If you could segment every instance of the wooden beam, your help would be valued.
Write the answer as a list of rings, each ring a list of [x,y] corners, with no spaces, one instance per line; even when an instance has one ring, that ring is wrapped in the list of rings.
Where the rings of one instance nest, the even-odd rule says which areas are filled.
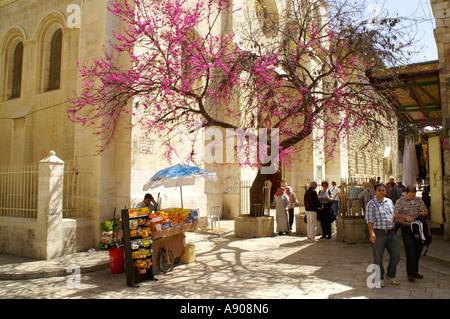
[[[424,88],[421,84],[417,83],[415,80],[411,80],[412,83],[414,83],[414,85],[428,97],[436,103],[436,105],[439,105],[440,107],[440,101],[438,99],[425,89]]]

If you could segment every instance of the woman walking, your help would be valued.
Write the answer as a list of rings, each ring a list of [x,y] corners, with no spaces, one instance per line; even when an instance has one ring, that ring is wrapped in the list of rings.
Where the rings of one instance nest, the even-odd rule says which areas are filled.
[[[406,257],[406,267],[408,280],[412,282],[417,278],[422,279],[423,275],[419,274],[419,261],[423,247],[423,244],[421,240],[417,240],[413,235],[411,229],[411,223],[420,217],[424,218],[428,214],[428,210],[422,199],[416,197],[416,188],[412,185],[406,186],[406,195],[397,200],[394,209],[395,217],[399,219],[402,236]]]

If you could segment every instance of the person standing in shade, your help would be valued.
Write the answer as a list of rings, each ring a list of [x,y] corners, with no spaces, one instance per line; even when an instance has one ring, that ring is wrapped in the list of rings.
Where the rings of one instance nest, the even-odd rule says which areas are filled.
[[[323,209],[317,194],[316,190],[317,186],[317,182],[312,181],[309,188],[305,193],[304,197],[304,201],[306,213],[307,233],[307,240],[310,242],[316,242],[315,238],[317,231],[317,212]]]
[[[336,219],[338,218],[339,211],[340,195],[341,195],[340,192],[339,188],[336,187],[336,182],[334,181],[332,181],[332,189],[330,190],[332,194],[333,201],[331,206],[330,208]]]
[[[405,188],[406,196],[401,197],[396,203],[394,209],[395,216],[399,219],[401,233],[406,255],[406,267],[408,280],[412,283],[416,279],[422,279],[423,275],[419,274],[419,261],[423,246],[422,241],[414,239],[411,230],[411,223],[420,216],[424,217],[428,214],[428,210],[422,199],[416,197],[416,187],[410,185]]]
[[[319,219],[321,223],[322,231],[322,235],[321,239],[331,239],[331,215],[332,213],[330,209],[333,201],[331,192],[328,188],[328,182],[324,181],[321,183],[322,189],[319,193],[318,196],[323,208],[319,213]]]
[[[401,198],[406,189],[404,185],[403,186],[402,181],[400,178],[397,182],[397,185],[395,187],[398,193],[398,198]]]
[[[429,210],[430,206],[431,206],[430,191],[430,187],[429,185],[425,185],[422,194],[422,199],[424,203],[428,210]]]
[[[391,200],[385,197],[387,192],[386,186],[382,184],[376,184],[374,189],[375,191],[375,196],[367,205],[365,218],[368,225],[370,238],[372,245],[374,263],[379,266],[380,272],[380,286],[384,288],[384,278],[386,274],[386,279],[391,281],[392,284],[398,285],[399,283],[396,277],[396,269],[400,259],[400,254],[399,247],[394,228],[394,206]],[[383,264],[383,258],[384,250],[387,250],[390,256],[388,268],[386,273]]]
[[[289,200],[288,196],[284,193],[284,189],[280,187],[278,187],[276,195],[275,193],[275,198],[274,200],[276,208],[276,213],[277,229],[278,235],[282,235],[283,233],[288,234],[289,234],[288,212],[289,204]]]
[[[398,194],[397,188],[394,186],[396,186],[394,182],[388,182],[386,185],[388,189],[387,193],[387,197],[393,201],[394,205],[395,205],[397,201],[400,197]]]
[[[361,213],[362,209],[362,193],[364,189],[360,185],[359,187],[358,182],[356,179],[352,181],[348,184],[346,196],[347,194],[347,209],[352,210],[354,215],[358,215]]]
[[[294,220],[294,209],[296,204],[298,204],[298,201],[295,194],[290,186],[289,185],[286,189],[286,195],[288,196],[289,200],[289,207],[288,211],[289,215],[289,230],[292,231],[292,227]]]
[[[371,182],[367,182],[369,183],[364,183],[364,187],[361,193],[359,193],[358,198],[359,199],[361,200],[361,204],[363,212],[365,213],[365,210],[368,202],[374,198],[374,191],[373,186]]]

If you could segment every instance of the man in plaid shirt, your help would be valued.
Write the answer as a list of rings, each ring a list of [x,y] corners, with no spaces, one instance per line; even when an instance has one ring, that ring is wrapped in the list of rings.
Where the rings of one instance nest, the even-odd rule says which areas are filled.
[[[366,214],[365,218],[369,228],[370,240],[373,244],[372,246],[374,259],[374,263],[380,267],[380,286],[384,287],[384,279],[385,271],[383,265],[383,258],[384,250],[387,249],[390,256],[386,277],[393,284],[398,285],[399,283],[396,277],[396,269],[400,259],[400,254],[399,247],[394,228],[394,203],[388,198],[386,198],[387,190],[385,184],[376,184],[374,189],[375,191],[375,197],[369,201],[366,207]]]

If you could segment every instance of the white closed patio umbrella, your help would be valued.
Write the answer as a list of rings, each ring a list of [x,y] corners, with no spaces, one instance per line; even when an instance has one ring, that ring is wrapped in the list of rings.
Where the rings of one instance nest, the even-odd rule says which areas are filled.
[[[415,185],[416,179],[416,169],[417,163],[414,143],[414,139],[411,137],[405,137],[405,144],[403,162],[402,181],[403,185],[407,186],[411,185]]]

